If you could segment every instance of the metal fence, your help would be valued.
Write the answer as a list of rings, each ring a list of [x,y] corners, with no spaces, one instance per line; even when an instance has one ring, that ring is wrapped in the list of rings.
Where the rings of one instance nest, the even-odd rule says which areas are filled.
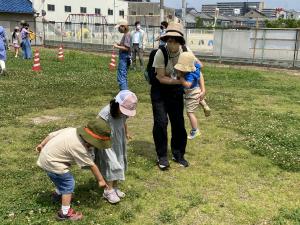
[[[204,29],[186,29],[185,32],[187,46],[202,60],[212,60],[220,62],[240,63],[284,67],[300,69],[300,64],[299,50],[300,42],[300,29],[251,29],[247,30],[231,29],[217,29],[215,30],[202,28]],[[36,22],[33,27],[34,32],[37,34],[35,40],[31,41],[34,45],[57,46],[62,44],[66,47],[83,49],[92,51],[111,50],[113,44],[119,42],[122,36],[114,27],[114,25],[100,24],[72,23],[58,22],[54,23],[46,22]],[[158,46],[156,39],[159,35],[159,27],[145,27],[145,51],[149,52]],[[135,29],[130,26],[130,30]]]

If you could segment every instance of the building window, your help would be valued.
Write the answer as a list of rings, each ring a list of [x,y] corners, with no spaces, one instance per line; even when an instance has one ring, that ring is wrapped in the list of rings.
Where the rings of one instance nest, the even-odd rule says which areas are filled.
[[[85,7],[80,7],[80,13],[87,13],[87,8]]]
[[[136,15],[136,11],[131,11],[131,15]]]
[[[101,24],[99,23],[95,23],[95,32],[101,32]]]
[[[65,6],[65,12],[71,12],[71,6]]]
[[[108,9],[108,15],[113,15],[113,10],[112,9]]]
[[[119,12],[119,16],[125,17],[124,16],[124,10],[120,10]]]
[[[55,5],[48,4],[47,7],[49,12],[50,11],[55,11]]]
[[[148,14],[152,16],[153,14],[154,13],[150,13]]]
[[[70,31],[72,28],[72,23],[70,22],[65,22],[65,29],[66,31]]]
[[[95,14],[100,15],[101,13],[101,9],[99,8],[95,8]]]

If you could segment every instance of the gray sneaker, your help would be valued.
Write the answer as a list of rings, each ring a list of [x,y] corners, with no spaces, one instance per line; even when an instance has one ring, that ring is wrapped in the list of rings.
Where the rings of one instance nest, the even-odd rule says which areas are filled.
[[[103,195],[103,196],[108,202],[112,204],[116,204],[116,203],[120,202],[120,198],[119,197],[115,191],[114,189],[110,190],[104,190]]]
[[[123,198],[127,195],[119,189],[118,188],[114,188],[114,189],[116,193],[119,198]]]

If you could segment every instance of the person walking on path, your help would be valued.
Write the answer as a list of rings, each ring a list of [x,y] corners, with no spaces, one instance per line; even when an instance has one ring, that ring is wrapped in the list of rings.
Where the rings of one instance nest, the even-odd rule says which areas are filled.
[[[128,67],[130,63],[129,63],[131,59],[130,56],[130,44],[131,46],[130,34],[128,24],[129,23],[125,20],[120,20],[116,26],[115,27],[116,29],[117,27],[119,32],[124,34],[119,44],[115,44],[114,43],[113,48],[119,49],[119,60],[117,72],[117,80],[119,85],[119,89],[122,90],[128,90],[128,77],[127,79],[128,71]]]
[[[111,135],[112,145],[111,149],[107,149],[104,151],[95,151],[95,162],[100,169],[104,177],[107,182],[108,186],[104,191],[103,196],[109,203],[114,204],[119,202],[121,198],[125,198],[125,193],[120,190],[118,186],[118,181],[125,181],[125,173],[127,169],[127,146],[126,141],[131,138],[128,132],[127,126],[126,122],[129,117],[133,117],[136,113],[137,101],[138,101],[136,95],[132,92],[128,90],[121,90],[118,94],[114,99],[110,101],[110,104],[106,106],[99,112],[98,117],[101,120],[105,120],[109,125],[111,129]]]
[[[131,33],[131,40],[132,58],[132,66],[135,71],[136,69],[136,56],[137,54],[139,59],[140,65],[140,71],[143,71],[144,69],[143,50],[144,52],[144,33],[146,33],[142,30],[141,25],[139,21],[135,22],[135,31],[134,29]]]

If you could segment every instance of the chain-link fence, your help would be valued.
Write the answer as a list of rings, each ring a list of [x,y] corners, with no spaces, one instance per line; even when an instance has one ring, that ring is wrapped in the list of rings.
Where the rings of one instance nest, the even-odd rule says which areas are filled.
[[[300,68],[299,45],[300,47],[300,29],[251,29],[247,30],[229,29],[186,29],[185,34],[187,46],[202,60],[212,60],[220,62],[224,62],[254,64],[295,68]],[[76,48],[94,51],[111,50],[113,44],[119,42],[122,36],[114,27],[114,25],[58,22],[54,23],[48,22],[36,22],[30,27],[36,34],[36,39],[31,41],[33,45],[58,46],[61,44],[68,48]],[[159,27],[144,27],[145,34],[144,43],[145,51],[149,52],[158,46]],[[131,25],[130,30],[135,29]],[[18,20],[14,23],[18,24]]]

